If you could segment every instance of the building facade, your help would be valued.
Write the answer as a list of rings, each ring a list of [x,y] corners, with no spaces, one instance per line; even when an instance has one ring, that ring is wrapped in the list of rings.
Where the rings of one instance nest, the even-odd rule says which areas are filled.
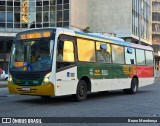
[[[109,33],[113,34],[126,40],[132,42],[137,43],[140,41],[142,44],[151,45],[152,37],[152,12],[151,14],[152,7],[151,0],[99,0],[101,1],[95,0],[1,0],[0,3],[0,67],[7,68],[7,63],[9,60],[9,53],[11,48],[11,44],[16,33],[25,30],[33,28],[46,27],[63,27],[72,29],[82,31],[88,28],[90,32]]]
[[[103,0],[99,1],[95,0],[92,0],[92,2],[90,2],[90,24],[90,30],[94,32],[105,32],[109,33],[114,34],[118,37],[124,38],[126,40],[131,42],[138,43],[140,38],[140,40],[142,44],[151,45],[152,39],[152,0]]]
[[[1,68],[7,69],[7,63],[9,60],[9,53],[11,48],[11,44],[16,33],[25,30],[32,28],[47,27],[69,27],[69,9],[70,7],[69,0],[1,0],[0,3],[0,68],[3,67]]]
[[[15,32],[15,33],[25,29],[37,27],[56,27],[54,26],[63,27],[68,27],[69,25],[69,0],[1,0],[0,3],[0,27],[1,27],[0,31],[2,32],[6,31],[7,32]]]
[[[152,3],[152,37],[154,52],[155,57],[155,61],[157,65],[160,65],[160,61],[159,63],[160,59],[160,0],[153,0]]]

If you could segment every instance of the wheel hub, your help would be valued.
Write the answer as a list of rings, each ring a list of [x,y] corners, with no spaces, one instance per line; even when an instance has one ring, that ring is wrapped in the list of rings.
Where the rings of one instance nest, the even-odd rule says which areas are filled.
[[[80,88],[80,93],[79,91],[80,96],[84,96],[85,88],[86,87],[82,86]]]

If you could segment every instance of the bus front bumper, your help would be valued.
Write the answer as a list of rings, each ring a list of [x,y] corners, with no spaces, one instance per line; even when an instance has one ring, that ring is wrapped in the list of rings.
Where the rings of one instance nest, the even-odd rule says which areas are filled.
[[[9,93],[14,94],[30,95],[41,96],[53,96],[55,95],[54,88],[54,84],[51,83],[51,82],[37,86],[19,86],[12,83],[8,82],[8,85]]]

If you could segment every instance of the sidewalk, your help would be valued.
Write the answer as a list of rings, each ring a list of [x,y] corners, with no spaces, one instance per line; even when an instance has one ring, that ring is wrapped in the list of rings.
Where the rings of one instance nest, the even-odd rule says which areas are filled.
[[[8,81],[0,81],[0,88],[8,87]]]

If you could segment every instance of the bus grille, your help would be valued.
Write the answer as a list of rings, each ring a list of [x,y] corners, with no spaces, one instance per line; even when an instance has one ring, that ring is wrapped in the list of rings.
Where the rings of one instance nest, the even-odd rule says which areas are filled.
[[[13,78],[21,80],[37,80],[41,78],[45,78],[44,77],[48,72],[49,74],[49,71],[45,72],[47,71],[43,72],[18,72],[14,71],[16,72],[10,72]]]

